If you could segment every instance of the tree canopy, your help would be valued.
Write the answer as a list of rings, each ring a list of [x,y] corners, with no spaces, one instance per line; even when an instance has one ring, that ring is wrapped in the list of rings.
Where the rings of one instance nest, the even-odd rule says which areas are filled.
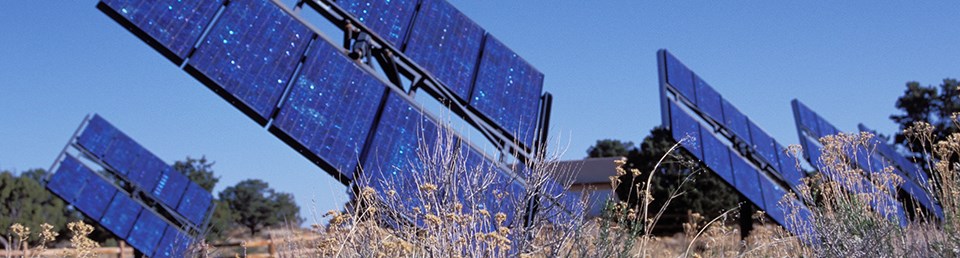
[[[67,204],[59,198],[47,191],[39,182],[48,174],[44,169],[35,169],[23,172],[18,176],[8,171],[0,172],[0,236],[8,236],[11,224],[18,223],[34,230],[39,230],[42,223],[53,225],[55,230],[62,235],[67,234],[66,225],[68,221],[76,220],[80,217],[75,213],[66,209]]]
[[[285,223],[299,224],[302,220],[299,216],[299,208],[296,204],[292,195],[288,193],[278,192],[269,187],[268,183],[258,179],[247,179],[225,189],[219,194],[220,200],[233,211],[235,222],[247,228],[252,236],[257,234],[264,228],[281,225]]]

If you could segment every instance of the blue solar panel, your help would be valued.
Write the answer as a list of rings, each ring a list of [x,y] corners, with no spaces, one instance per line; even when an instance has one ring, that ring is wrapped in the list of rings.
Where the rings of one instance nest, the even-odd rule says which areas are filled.
[[[735,107],[729,102],[725,99],[723,99],[722,102],[724,117],[724,124],[738,137],[749,144],[750,138],[749,130],[748,121],[747,117],[743,114]]]
[[[496,166],[496,162],[488,158],[472,147],[465,144],[460,145],[462,155],[465,155],[464,164],[468,172],[459,175],[467,178],[458,178],[458,181],[468,181],[477,175],[471,175],[478,172],[489,175],[490,186],[483,196],[473,200],[462,200],[463,203],[469,203],[477,204],[479,209],[485,209],[492,214],[499,212],[503,212],[507,217],[505,225],[513,223],[517,208],[522,205],[521,200],[525,194],[525,188],[508,175],[506,171]],[[464,198],[468,194],[463,192],[457,192],[458,198]],[[465,185],[457,188],[458,190],[471,189],[476,189]],[[557,189],[562,191],[562,187]]]
[[[189,246],[191,242],[191,239],[181,231],[173,227],[167,227],[163,237],[159,243],[153,257],[161,258],[176,257],[186,257],[189,251]]]
[[[764,204],[766,207],[765,211],[769,216],[782,225],[786,222],[785,216],[786,214],[784,207],[778,203],[785,198],[787,192],[770,178],[762,175],[759,181],[764,200]],[[791,200],[783,200],[787,202]]]
[[[84,169],[80,172],[86,175],[82,176],[86,181],[74,205],[77,208],[93,219],[101,217],[117,190],[112,184],[102,177],[90,170]]]
[[[668,52],[664,51],[666,55],[666,60],[665,58],[667,73],[666,71],[667,76],[666,81],[681,94],[680,95],[692,102],[696,102],[695,87],[693,80],[693,72],[682,63],[678,59]]]
[[[821,154],[820,146],[818,142],[815,142],[807,137],[801,137],[801,143],[803,150],[805,158],[817,169],[821,168],[824,164],[820,162]]]
[[[825,137],[829,135],[836,135],[841,132],[835,127],[818,115],[814,114],[817,118],[819,125],[819,133],[820,133],[819,137]]]
[[[435,147],[438,130],[437,124],[422,113],[408,101],[392,92],[386,102],[380,122],[374,134],[373,142],[377,144],[373,145],[364,160],[363,175],[377,192],[382,194],[394,189],[400,197],[417,197],[418,185],[414,180],[414,176],[408,173],[424,171],[424,164],[419,160],[418,155],[431,149],[422,150],[421,147],[431,148]],[[402,199],[403,205],[408,209],[421,206],[421,202],[418,198]]]
[[[735,179],[735,188],[739,190],[743,195],[761,209],[766,210],[759,183],[760,180],[758,172],[755,167],[746,162],[743,158],[733,155],[731,162]]]
[[[734,185],[734,179],[730,161],[730,151],[729,147],[725,145],[712,133],[707,131],[706,127],[702,127],[701,137],[704,154],[704,163],[716,174],[731,185]]]
[[[177,211],[193,223],[197,225],[202,225],[206,216],[208,210],[212,202],[212,198],[211,194],[197,184],[191,182],[188,186],[177,208]]]
[[[678,141],[682,140],[688,136],[693,137],[683,140],[682,145],[683,147],[697,158],[703,160],[703,151],[701,147],[700,132],[700,124],[684,111],[677,106],[674,102],[670,102],[671,122],[670,126],[673,138]]]
[[[85,183],[87,177],[94,174],[86,168],[74,157],[66,155],[58,167],[56,171],[52,176],[46,186],[49,190],[53,192],[69,203],[74,203]]]
[[[819,126],[818,117],[813,111],[803,104],[798,101],[799,100],[794,99],[792,103],[795,114],[798,118],[797,123],[805,129],[814,134],[818,139],[821,134],[819,131]]]
[[[308,54],[308,58],[290,91],[272,126],[280,129],[283,133],[342,173],[343,178],[352,179],[360,151],[372,126],[379,104],[387,86],[362,69],[354,62],[348,59],[335,47],[323,40],[316,40]]]
[[[103,161],[112,167],[117,172],[123,175],[127,175],[133,168],[137,164],[136,160],[139,154],[144,150],[128,136],[118,131],[111,142],[103,157]]]
[[[778,161],[779,163],[778,155],[773,138],[771,137],[754,123],[750,121],[748,121],[752,141],[751,142],[754,149],[763,159],[775,169],[779,168]]]
[[[799,187],[802,183],[801,179],[805,176],[804,172],[800,170],[798,166],[798,162],[797,158],[787,154],[786,152],[787,150],[780,144],[775,142],[776,149],[778,153],[779,165],[779,171],[781,175],[785,179],[787,183],[793,187]]]
[[[126,240],[130,245],[144,253],[152,256],[167,227],[167,223],[162,219],[152,212],[148,210],[144,210],[134,224]]]
[[[787,223],[782,224],[788,231],[800,237],[801,241],[808,244],[819,244],[819,239],[818,234],[814,225],[813,213],[797,199],[792,199],[790,203],[785,207]]]
[[[498,40],[492,36],[487,36],[470,103],[474,107],[503,127],[520,142],[528,146],[532,145],[538,114],[539,99],[542,89],[544,76],[532,66]]]
[[[713,88],[698,76],[694,75],[694,79],[696,87],[697,102],[696,102],[699,109],[715,120],[721,122],[725,121],[723,116],[722,103],[722,98],[720,94],[716,92]]]
[[[275,3],[267,0],[240,0],[231,2],[187,63],[203,75],[200,80],[205,82],[229,101],[259,122],[264,123],[271,116],[308,43],[313,36],[313,32],[305,25],[294,18]]]
[[[118,132],[117,130],[99,115],[94,115],[88,122],[88,123],[78,138],[78,144],[92,154],[99,158],[103,158],[112,140]]]
[[[453,6],[444,0],[424,0],[411,30],[405,51],[406,55],[419,65],[437,78],[453,92],[462,99],[467,99],[481,48],[484,32],[482,28],[468,18]]]
[[[156,187],[162,172],[167,165],[160,159],[141,147],[139,157],[127,176],[132,183],[147,191],[150,191]]]
[[[190,181],[187,177],[169,166],[164,166],[159,180],[156,186],[152,191],[152,194],[162,203],[170,207],[177,207],[178,204]]]
[[[419,0],[337,0],[337,4],[382,38],[398,48],[400,48],[417,6]]]
[[[101,9],[139,36],[145,41],[166,56],[178,64],[184,59],[199,39],[205,28],[213,18],[220,6],[222,1],[216,0],[154,0],[147,1],[141,0],[103,0]]]
[[[126,195],[121,193],[116,195],[110,203],[105,215],[99,221],[102,226],[114,233],[117,237],[125,239],[142,209],[143,209],[141,205]]]

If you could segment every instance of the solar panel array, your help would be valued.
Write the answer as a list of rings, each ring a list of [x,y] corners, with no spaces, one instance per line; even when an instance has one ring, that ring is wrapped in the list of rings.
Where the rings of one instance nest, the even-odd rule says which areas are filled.
[[[774,221],[809,242],[815,239],[811,220],[812,213],[802,201],[787,193],[792,189],[796,189],[803,183],[799,180],[806,175],[797,167],[794,159],[786,154],[786,149],[760,128],[696,74],[666,50],[661,50],[657,53],[660,76],[663,126],[670,129],[674,139],[681,142],[684,150],[698,159],[708,168],[769,216]]]
[[[897,152],[894,147],[874,137],[870,140],[870,144],[875,147],[875,152],[870,153],[869,164],[861,164],[861,168],[870,165],[875,172],[883,169],[877,165],[891,166],[895,167],[893,173],[899,176],[903,182],[900,187],[923,207],[940,219],[944,218],[942,207],[938,204],[933,196],[928,176],[925,172]],[[875,132],[862,124],[858,124],[858,129],[863,132]]]
[[[883,194],[879,188],[869,178],[890,178],[884,167],[897,164],[884,157],[891,154],[899,156],[893,153],[886,153],[882,151],[893,151],[888,146],[875,138],[871,140],[877,151],[869,149],[865,146],[856,146],[856,148],[848,148],[845,156],[857,167],[867,173],[860,175],[852,175],[848,173],[840,175],[831,169],[822,169],[826,164],[822,164],[820,149],[822,146],[818,139],[840,133],[838,129],[798,100],[793,100],[792,104],[799,137],[804,150],[804,158],[835,181],[842,182],[842,186],[854,193],[864,193],[883,197],[883,199],[871,202],[872,208],[889,218],[899,221],[901,225],[906,225],[907,216],[902,203],[896,199],[896,188],[890,183],[885,187],[892,190],[890,194]],[[901,168],[894,168],[893,175],[903,179],[903,183],[898,187],[906,192],[926,209],[933,212],[937,216],[942,218],[942,210],[932,199],[928,192],[917,181],[917,177],[905,174]],[[841,178],[854,176],[858,178]],[[916,173],[915,170],[908,173]]]
[[[82,133],[72,139],[69,145],[78,150],[78,155],[65,151],[51,176],[47,180],[46,187],[87,216],[149,257],[179,257],[184,254],[194,237],[205,229],[213,208],[211,194],[162,161],[98,115],[84,121]],[[82,157],[103,168],[102,172],[96,172],[77,158]]]
[[[345,49],[332,43],[292,11],[275,0],[193,1],[165,0],[116,2],[104,0],[97,7],[162,53],[172,52],[176,55],[165,55],[226,100],[260,124],[268,127],[269,131],[345,184],[352,182],[363,164],[365,178],[391,180],[411,191],[410,177],[400,170],[415,157],[420,146],[434,144],[434,136],[422,132],[436,129],[437,125],[399,86],[385,81],[367,64],[350,59]],[[400,0],[384,1],[343,0],[335,2],[324,1],[330,8],[352,14],[353,24],[383,39],[400,60],[412,60],[413,65],[456,96],[454,101],[469,106],[467,110],[523,146],[532,146],[537,132],[543,74],[444,0]],[[499,164],[463,143],[472,155],[468,162]],[[490,170],[504,175],[504,184],[513,184],[513,172],[494,166]],[[128,15],[132,7],[142,10],[135,15]],[[173,20],[157,23],[167,17],[178,17]],[[118,161],[130,158],[117,156]]]

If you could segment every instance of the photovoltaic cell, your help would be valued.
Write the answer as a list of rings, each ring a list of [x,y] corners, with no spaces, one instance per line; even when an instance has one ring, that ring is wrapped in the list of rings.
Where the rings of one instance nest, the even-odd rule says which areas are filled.
[[[112,184],[108,182],[102,177],[90,170],[80,170],[85,174],[83,177],[86,181],[79,195],[73,205],[94,220],[101,217],[117,190]]]
[[[335,47],[323,40],[317,40],[308,54],[308,58],[271,127],[277,128],[311,153],[324,160],[340,172],[343,177],[352,180],[357,161],[387,86],[373,76],[363,70],[345,56]]]
[[[738,156],[732,154],[731,162],[735,179],[735,186],[741,193],[755,204],[759,208],[763,210],[766,209],[760,188],[758,170]]]
[[[706,127],[702,127],[701,137],[704,154],[704,163],[717,175],[731,185],[734,185],[734,179],[730,161],[730,151],[729,147],[725,145],[710,132],[706,131]]]
[[[507,47],[493,36],[487,36],[470,103],[475,108],[503,127],[520,142],[528,146],[532,146],[538,113],[539,99],[542,89],[544,76],[532,66]]]
[[[819,130],[820,134],[819,137],[825,137],[831,135],[836,135],[841,132],[835,127],[818,115],[814,114],[817,118],[819,125]]]
[[[212,202],[212,197],[210,193],[196,184],[191,182],[188,186],[177,208],[177,211],[189,220],[196,225],[202,225],[206,216],[208,210]]]
[[[407,30],[410,24],[419,0],[337,0],[337,4],[346,11],[351,14],[367,27],[394,46],[400,49]]]
[[[471,84],[479,55],[484,34],[484,30],[445,0],[424,0],[411,30],[405,51],[405,54],[420,66],[436,77],[454,93],[462,99],[466,100],[469,96]]]
[[[423,162],[419,160],[418,153],[426,154],[435,146],[438,130],[437,124],[421,112],[408,101],[392,92],[391,92],[384,107],[382,116],[373,138],[374,145],[365,158],[362,174],[370,184],[378,193],[383,194],[390,190],[395,190],[398,196],[405,197],[417,196],[418,187],[411,173],[422,173],[425,168]],[[421,206],[421,200],[414,198],[402,200],[402,205],[408,209]],[[430,148],[421,151],[421,147]]]
[[[523,205],[522,200],[525,193],[525,188],[518,183],[502,169],[498,167],[494,161],[488,158],[473,148],[464,143],[460,146],[462,155],[465,155],[464,163],[469,172],[460,174],[457,181],[460,182],[469,182],[471,178],[476,178],[475,173],[484,173],[484,179],[489,180],[490,185],[487,192],[484,192],[484,196],[471,200],[466,198],[470,193],[458,192],[457,195],[458,199],[462,199],[461,203],[473,204],[478,209],[485,209],[492,214],[499,212],[503,212],[507,217],[504,225],[511,225],[514,221],[514,215],[517,208]],[[469,185],[461,185],[457,190],[470,189],[478,189]]]
[[[78,138],[78,144],[92,154],[99,158],[103,158],[111,142],[116,134],[118,133],[116,129],[105,120],[98,115],[94,115],[88,122],[88,123]]]
[[[677,106],[674,102],[670,102],[671,122],[671,130],[673,138],[677,141],[683,140],[682,145],[685,149],[691,153],[697,158],[703,160],[703,151],[701,147],[700,124],[684,111]],[[684,138],[689,136],[690,138]]]
[[[787,155],[787,151],[785,147],[775,142],[776,148],[778,153],[779,161],[779,170],[778,170],[787,182],[787,183],[793,187],[799,187],[802,183],[801,179],[806,175],[801,171],[797,165],[797,158],[789,155]]]
[[[110,166],[117,172],[123,175],[129,174],[130,172],[137,163],[135,162],[139,154],[144,150],[129,137],[121,132],[118,131],[114,136],[112,141],[102,158],[103,161]]]
[[[778,204],[782,201],[790,201],[784,199],[787,193],[781,186],[774,182],[771,178],[761,175],[759,182],[763,196],[766,213],[777,222],[782,225],[787,222],[786,219],[786,215],[785,206]]]
[[[102,226],[114,233],[117,237],[125,239],[128,235],[140,212],[143,209],[141,205],[125,194],[117,194],[110,203],[105,215],[99,221]]]
[[[128,28],[168,58],[178,64],[182,62],[198,40],[206,27],[212,19],[223,1],[216,0],[103,0],[100,9]]]
[[[177,207],[177,206],[190,181],[187,177],[169,166],[164,166],[162,173],[158,182],[152,193],[161,202],[170,207]]]
[[[161,258],[176,257],[185,257],[188,251],[191,242],[190,238],[181,231],[173,227],[167,227],[163,237],[159,243],[153,257]]]
[[[817,116],[814,112],[805,105],[794,99],[792,103],[794,110],[796,116],[798,116],[798,122],[802,127],[810,132],[814,135],[819,137],[821,134],[819,131],[819,124]]]
[[[692,102],[696,102],[695,87],[693,80],[693,73],[682,63],[678,59],[668,52],[664,51],[667,73],[666,81],[684,97]]]
[[[272,1],[266,0],[235,0],[230,3],[188,62],[189,66],[197,71],[192,73],[233,104],[262,124],[266,122],[275,110],[278,102],[295,70],[304,50],[313,36],[313,32],[305,25],[297,20]]]
[[[74,203],[84,185],[86,181],[87,176],[93,175],[93,172],[86,168],[77,160],[71,156],[66,155],[59,165],[55,173],[51,176],[50,181],[46,184],[46,188],[53,192],[69,203]]]
[[[752,141],[751,141],[753,149],[769,164],[776,169],[779,167],[778,163],[779,161],[773,138],[771,137],[754,123],[750,121],[748,121]]]
[[[722,101],[722,107],[724,115],[724,123],[736,136],[749,144],[750,138],[748,123],[747,117],[743,114],[735,107],[729,102],[725,98]]]
[[[139,157],[127,176],[130,180],[132,182],[147,191],[154,189],[157,185],[163,171],[168,166],[160,159],[141,147]]]
[[[132,228],[126,240],[130,245],[146,254],[153,254],[167,227],[167,223],[162,219],[152,212],[148,210],[144,210],[137,219]]]
[[[694,75],[694,80],[696,87],[696,95],[697,99],[696,103],[700,110],[704,112],[713,119],[722,123],[724,119],[722,107],[722,98],[720,94],[716,92],[713,88],[698,76]]]

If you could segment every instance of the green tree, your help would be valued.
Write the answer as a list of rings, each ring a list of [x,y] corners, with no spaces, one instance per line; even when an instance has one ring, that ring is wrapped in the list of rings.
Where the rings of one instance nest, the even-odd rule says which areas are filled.
[[[77,214],[66,209],[66,203],[45,189],[40,183],[47,174],[46,170],[38,169],[22,172],[18,177],[9,171],[0,172],[0,236],[6,237],[10,232],[10,226],[15,223],[19,223],[30,228],[32,232],[37,232],[40,228],[40,224],[45,223],[53,225],[60,235],[67,235],[66,222],[80,218]]]
[[[299,208],[294,201],[293,196],[287,193],[277,192],[269,187],[268,183],[257,179],[249,179],[240,182],[234,186],[228,187],[219,194],[220,200],[226,203],[229,208],[234,212],[234,218],[236,223],[249,229],[251,236],[254,236],[265,228],[281,225],[283,223],[301,224],[302,219],[298,216]]]
[[[199,159],[195,159],[188,156],[185,161],[176,161],[173,166],[174,169],[186,175],[189,179],[208,191],[212,191],[221,178],[215,176],[212,168],[215,163],[209,161],[203,156]]]
[[[926,122],[934,127],[934,141],[942,140],[952,133],[958,132],[958,128],[953,119],[954,114],[960,111],[960,90],[956,79],[947,78],[938,86],[923,86],[918,82],[913,81],[907,82],[904,94],[897,99],[895,107],[903,113],[891,115],[890,119],[899,124],[901,129],[894,137],[894,143],[910,154],[915,162],[925,159],[922,147],[919,143],[907,137],[902,130],[908,128],[919,122]]]
[[[588,157],[594,158],[599,157],[612,157],[621,156],[625,157],[630,154],[631,151],[636,151],[636,147],[634,147],[634,143],[629,141],[625,142],[619,140],[607,139],[602,140],[598,140],[595,145],[588,148],[587,153]]]
[[[615,191],[619,199],[637,207],[641,204],[637,194],[641,186],[651,173],[655,173],[651,182],[651,191],[654,199],[649,210],[655,213],[666,204],[665,217],[661,218],[654,233],[661,234],[672,234],[682,230],[681,224],[686,221],[687,211],[698,213],[708,219],[718,216],[726,210],[737,206],[738,198],[737,192],[716,175],[707,171],[690,156],[681,151],[668,155],[655,172],[654,169],[660,160],[675,143],[670,131],[656,126],[637,148],[630,142],[622,143],[615,140],[602,140],[588,150],[588,154],[592,154],[594,149],[617,150],[604,153],[627,157],[626,168],[640,170],[640,175],[636,177],[629,174],[619,177],[620,183]],[[674,191],[684,193],[667,204],[666,202]],[[619,149],[622,144],[624,150]]]

